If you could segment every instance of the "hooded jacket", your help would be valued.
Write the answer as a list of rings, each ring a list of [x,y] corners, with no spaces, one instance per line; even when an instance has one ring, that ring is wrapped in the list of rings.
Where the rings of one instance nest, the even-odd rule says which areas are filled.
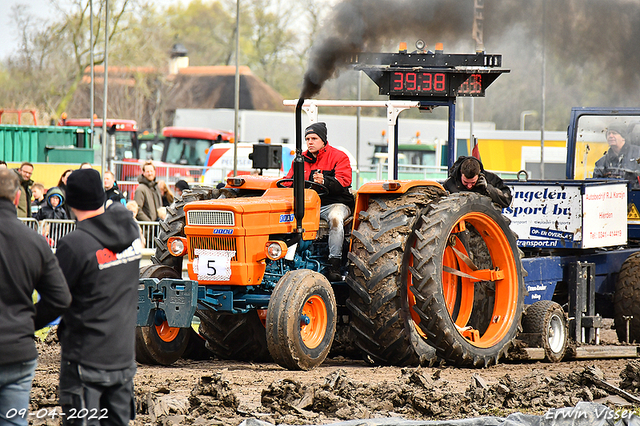
[[[304,179],[312,181],[312,176],[315,171],[322,171],[324,178],[324,186],[328,189],[328,193],[320,197],[322,206],[338,203],[346,204],[353,212],[355,205],[355,201],[353,196],[349,191],[352,181],[352,170],[348,156],[344,152],[325,143],[325,146],[318,151],[316,158],[306,150],[302,154],[304,161]],[[286,177],[288,179],[293,177],[294,168],[293,163]]]
[[[63,361],[70,361],[98,369],[115,370],[130,367],[135,357],[135,333],[137,312],[139,263],[142,248],[138,226],[127,209],[118,203],[114,203],[102,214],[78,222],[76,230],[68,234],[58,242],[56,254],[73,298],[71,306],[62,319],[58,332],[62,350],[61,355]]]
[[[37,352],[34,342],[33,333],[58,317],[71,302],[71,296],[58,262],[44,238],[18,220],[15,207],[8,199],[0,198],[0,248],[0,288],[0,361],[0,365],[36,360]],[[38,291],[41,299],[35,306],[32,297],[34,289]]]
[[[158,218],[158,208],[162,207],[162,201],[160,192],[157,186],[157,181],[155,180],[151,181],[142,175],[138,179],[139,185],[134,194],[134,200],[139,205],[139,210],[136,219],[140,221],[156,221]]]
[[[17,208],[17,217],[27,218],[31,216],[31,204],[32,192],[30,188],[34,181],[30,179],[25,180],[20,172],[20,170],[16,168],[14,171],[18,176],[20,184],[21,193],[19,201]]]
[[[501,178],[495,174],[484,169],[482,162],[474,157],[460,156],[449,170],[449,177],[443,184],[444,188],[451,193],[464,192],[475,192],[490,197],[494,203],[498,204],[502,208],[507,207],[511,204],[512,196],[509,187],[505,185]],[[478,162],[480,167],[480,174],[484,176],[487,182],[486,188],[482,188],[475,186],[470,189],[466,188],[462,183],[460,169],[463,162],[469,158]]]
[[[61,189],[55,187],[50,188],[45,197],[46,202],[35,215],[34,218],[39,221],[46,219],[68,219],[65,208],[65,198],[64,194]],[[60,198],[60,203],[54,207],[51,202],[51,198],[55,196]]]

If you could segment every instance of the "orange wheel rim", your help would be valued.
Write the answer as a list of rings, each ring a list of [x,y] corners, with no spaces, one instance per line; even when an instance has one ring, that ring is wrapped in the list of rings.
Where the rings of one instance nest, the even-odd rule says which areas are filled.
[[[166,342],[170,342],[174,340],[179,334],[180,328],[176,327],[169,327],[167,321],[164,321],[161,325],[157,326],[156,324],[156,331],[161,340]]]
[[[300,332],[303,343],[309,348],[313,349],[319,346],[324,339],[328,322],[326,305],[323,299],[318,295],[312,295],[305,303],[302,310],[300,325]]]
[[[510,330],[516,315],[519,286],[519,276],[510,243],[500,226],[486,214],[478,212],[472,212],[461,217],[451,231],[451,235],[458,230],[466,228],[466,223],[471,224],[481,235],[488,249],[493,265],[493,269],[473,271],[463,262],[458,260],[456,254],[449,244],[446,248],[443,257],[443,265],[469,275],[476,277],[477,281],[470,278],[458,276],[442,270],[443,293],[449,314],[454,315],[453,307],[459,298],[459,307],[456,318],[451,318],[456,325],[459,333],[465,337],[470,344],[480,348],[489,348],[503,340]],[[478,281],[493,281],[495,285],[495,298],[492,315],[486,331],[482,334],[473,329],[462,330],[467,324],[473,313],[474,283]],[[456,236],[455,239],[455,248],[466,255],[468,254]],[[458,279],[462,291],[455,295],[453,288],[457,288]]]

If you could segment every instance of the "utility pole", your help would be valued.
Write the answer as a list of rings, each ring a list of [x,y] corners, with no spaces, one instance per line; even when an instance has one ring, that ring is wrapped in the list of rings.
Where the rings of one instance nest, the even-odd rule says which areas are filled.
[[[472,37],[476,44],[476,52],[484,52],[483,33],[483,23],[484,19],[483,15],[484,5],[484,0],[474,0],[474,17],[472,31]],[[475,137],[474,132],[475,106],[474,97],[470,97],[470,112],[469,116],[470,130],[470,137],[469,135],[470,147],[473,149]]]
[[[105,5],[105,26],[104,33],[105,37],[104,54],[104,73],[103,112],[102,135],[102,154],[101,169],[103,173],[107,168],[111,168],[111,161],[107,162],[107,155],[109,155],[110,150],[107,149],[109,140],[107,132],[107,110],[108,106],[107,102],[108,82],[108,46],[109,30],[108,26],[109,14],[109,0],[106,0]]]
[[[234,130],[233,171],[235,177],[237,174],[237,149],[239,134],[239,103],[240,87],[239,64],[239,45],[240,5],[240,0],[236,0],[236,26],[235,55],[235,90],[234,113]]]

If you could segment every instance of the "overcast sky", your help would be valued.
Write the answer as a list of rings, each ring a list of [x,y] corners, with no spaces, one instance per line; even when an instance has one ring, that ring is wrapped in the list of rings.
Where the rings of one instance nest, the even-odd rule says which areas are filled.
[[[0,15],[0,58],[4,58],[17,50],[19,45],[18,39],[19,33],[11,18],[13,5],[22,4],[27,5],[31,13],[36,16],[43,19],[48,19],[55,11],[49,0],[0,0],[0,11],[3,11]],[[164,6],[171,5],[180,2],[188,2],[188,0],[149,0],[149,3],[153,3]],[[64,5],[64,0],[59,2]],[[94,6],[97,7],[97,0]]]

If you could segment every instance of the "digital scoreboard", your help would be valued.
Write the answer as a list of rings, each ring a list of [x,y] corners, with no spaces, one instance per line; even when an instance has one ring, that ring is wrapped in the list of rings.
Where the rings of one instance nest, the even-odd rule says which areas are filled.
[[[464,54],[424,53],[404,53],[362,53],[350,58],[355,69],[364,71],[378,86],[380,95],[387,95],[390,99],[407,100],[446,100],[460,96],[467,97],[484,97],[486,89],[499,75],[510,71],[501,67],[501,55],[489,55],[482,52],[468,55]]]

